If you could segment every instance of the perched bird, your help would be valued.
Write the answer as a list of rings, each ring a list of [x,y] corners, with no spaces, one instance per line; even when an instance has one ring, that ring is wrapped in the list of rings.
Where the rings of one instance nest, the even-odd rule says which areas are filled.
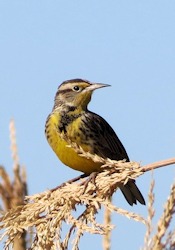
[[[101,163],[97,163],[89,159],[83,157],[76,153],[74,149],[68,146],[69,142],[65,138],[65,137],[69,139],[69,141],[73,142],[82,147],[84,151],[86,151],[104,158],[109,158],[113,160],[124,160],[129,161],[129,158],[123,145],[110,125],[100,116],[88,110],[87,106],[91,99],[93,91],[100,88],[109,86],[111,85],[96,83],[92,83],[86,80],[78,79],[71,79],[63,82],[58,88],[55,98],[53,110],[47,119],[45,127],[45,133],[48,141],[53,150],[61,161],[66,165],[74,169],[82,172],[88,175],[94,172],[100,172]],[[127,184],[120,187],[121,190],[128,203],[131,205],[136,204],[138,200],[142,204],[146,203],[141,193],[137,187],[134,180],[130,180]]]

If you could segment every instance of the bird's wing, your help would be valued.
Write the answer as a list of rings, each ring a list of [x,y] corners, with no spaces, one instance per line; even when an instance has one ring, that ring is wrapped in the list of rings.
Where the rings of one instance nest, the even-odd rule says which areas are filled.
[[[98,115],[90,111],[86,113],[86,116],[84,120],[85,126],[87,126],[91,132],[92,135],[90,139],[93,141],[94,153],[100,156],[105,158],[109,158],[113,160],[121,160],[125,159],[129,162],[129,158],[124,147],[121,142],[112,128],[103,118]]]
[[[87,140],[89,139],[93,145],[93,152],[91,153],[94,153],[104,158],[109,158],[113,160],[121,160],[126,159],[126,161],[129,161],[129,158],[124,147],[121,142],[112,128],[103,118],[96,114],[91,112],[87,112],[83,121],[85,123],[86,131],[88,130],[90,139],[88,137]],[[145,201],[140,191],[137,187],[135,183],[135,180],[129,180],[128,183],[123,186],[120,187],[121,190],[126,199],[130,205],[136,204],[138,199],[141,204],[145,204]]]

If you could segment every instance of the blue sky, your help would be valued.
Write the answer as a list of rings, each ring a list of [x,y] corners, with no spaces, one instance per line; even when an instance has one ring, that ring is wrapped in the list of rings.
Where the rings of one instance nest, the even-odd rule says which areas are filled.
[[[44,134],[44,127],[46,118],[52,108],[54,96],[58,86],[62,81],[73,78],[83,78],[95,82],[100,82],[113,85],[109,88],[102,89],[94,93],[89,109],[103,116],[112,126],[123,143],[131,159],[145,164],[175,156],[175,135],[174,131],[175,117],[175,6],[174,0],[164,1],[135,1],[106,1],[102,0],[92,1],[49,1],[43,0],[17,1],[0,1],[0,123],[0,161],[11,174],[12,162],[10,157],[8,128],[10,119],[14,117],[16,125],[20,163],[26,166],[30,195],[53,187],[80,174],[64,166],[56,157],[47,143]],[[143,244],[144,226],[120,216],[113,214],[113,222],[116,226],[112,235],[112,249],[138,249]],[[154,175],[156,182],[155,192],[156,198],[156,219],[160,216],[164,203],[175,175],[174,166],[155,170]],[[140,205],[130,208],[119,191],[114,196],[113,201],[115,205],[147,216],[146,207]],[[95,243],[99,250],[101,246],[101,236],[85,235],[80,244],[80,249],[92,249]],[[146,199],[151,177],[150,173],[148,173],[136,180]],[[102,215],[98,215],[99,220],[102,220]]]

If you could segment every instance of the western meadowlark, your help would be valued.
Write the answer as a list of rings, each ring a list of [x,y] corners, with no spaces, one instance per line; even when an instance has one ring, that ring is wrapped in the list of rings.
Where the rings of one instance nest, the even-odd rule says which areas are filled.
[[[111,86],[106,84],[92,83],[86,80],[78,79],[74,79],[72,80],[64,81],[58,88],[55,98],[53,110],[47,119],[45,129],[46,137],[53,150],[61,161],[66,165],[74,169],[82,172],[88,175],[94,172],[99,172],[102,164],[93,162],[91,159],[87,159],[77,154],[75,150],[68,146],[68,142],[65,137],[83,148],[83,150],[100,156],[104,158],[109,158],[113,160],[123,160],[130,161],[125,149],[114,131],[108,123],[103,118],[87,109],[87,106],[91,99],[91,96],[94,90],[104,87]],[[145,204],[145,201],[141,193],[133,180],[120,188],[124,196],[129,204],[132,205],[138,200],[141,204]]]

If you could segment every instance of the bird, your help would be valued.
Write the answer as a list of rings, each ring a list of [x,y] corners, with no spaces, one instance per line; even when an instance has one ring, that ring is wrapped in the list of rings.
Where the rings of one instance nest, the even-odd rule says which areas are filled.
[[[78,78],[76,79],[66,80],[59,86],[55,96],[53,109],[47,118],[45,126],[45,134],[48,142],[55,153],[62,163],[71,168],[79,171],[87,175],[89,175],[94,172],[100,172],[102,171],[101,167],[102,163],[95,162],[91,159],[87,159],[79,154],[70,146],[70,142],[75,143],[79,146],[86,152],[97,155],[104,158],[109,158],[112,160],[123,160],[130,161],[127,153],[123,145],[114,130],[108,123],[107,121],[97,114],[88,110],[88,105],[91,100],[92,94],[94,91],[101,88],[110,86],[109,84],[95,83],[82,79]],[[130,205],[137,204],[137,201],[144,205],[146,204],[143,196],[135,183],[135,180],[129,180],[125,185],[119,186],[126,200]]]

